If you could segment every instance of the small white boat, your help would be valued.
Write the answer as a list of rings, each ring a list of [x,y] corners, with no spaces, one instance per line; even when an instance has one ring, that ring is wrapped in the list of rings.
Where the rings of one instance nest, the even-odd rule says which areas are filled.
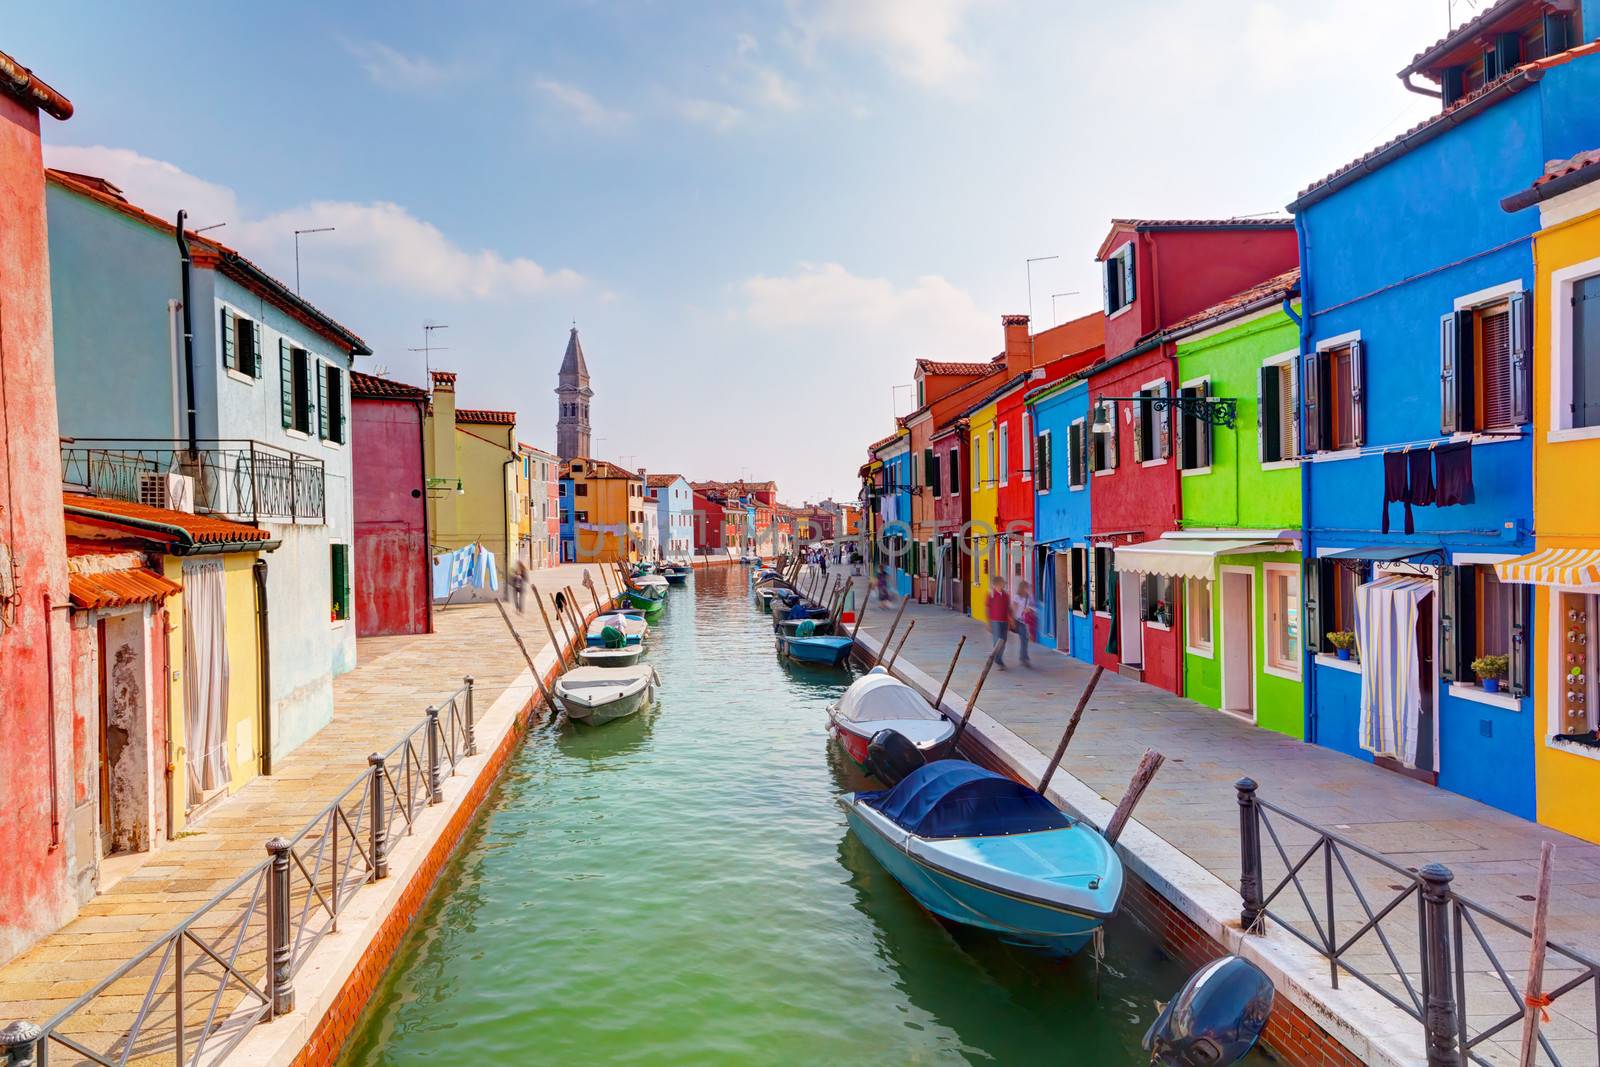
[[[577,654],[580,661],[587,666],[602,667],[629,667],[638,663],[642,656],[644,649],[641,644],[632,644],[617,648],[609,648],[601,646],[590,646],[580,649]]]
[[[632,579],[633,585],[648,596],[654,599],[665,597],[669,584],[666,578],[658,574],[639,575]]]
[[[885,667],[878,665],[854,681],[829,710],[831,728],[841,745],[854,761],[865,766],[871,741],[882,730],[893,730],[907,739],[930,761],[942,757],[954,734],[954,725],[928,703],[916,690],[890,675]]]
[[[627,645],[640,645],[648,634],[649,628],[644,618],[637,613],[619,612],[608,612],[597,617],[589,623],[586,633],[587,644],[591,646],[601,646],[605,644],[604,631],[608,626],[621,631]]]
[[[572,720],[597,725],[629,716],[653,702],[659,679],[653,667],[646,663],[629,667],[576,667],[555,680],[555,696]]]

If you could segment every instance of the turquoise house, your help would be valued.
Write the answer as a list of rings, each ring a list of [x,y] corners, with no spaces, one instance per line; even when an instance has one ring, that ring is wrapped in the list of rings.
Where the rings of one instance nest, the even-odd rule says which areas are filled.
[[[1035,509],[1034,526],[1040,642],[1088,663],[1094,662],[1090,589],[1089,542],[1092,498],[1088,468],[1088,385],[1085,379],[1069,378],[1035,391],[1025,398],[1034,430]]]

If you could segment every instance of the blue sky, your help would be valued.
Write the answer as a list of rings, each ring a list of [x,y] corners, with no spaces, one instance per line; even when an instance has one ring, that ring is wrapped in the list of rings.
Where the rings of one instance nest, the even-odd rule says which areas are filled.
[[[523,440],[553,445],[554,379],[570,321],[578,321],[595,386],[597,455],[691,478],[773,477],[789,501],[851,495],[864,444],[890,430],[916,357],[984,359],[999,351],[1001,314],[1028,310],[1027,257],[1060,256],[1033,269],[1035,324],[1066,318],[1100,304],[1093,254],[1111,217],[1221,217],[1279,210],[1304,184],[1427,116],[1437,104],[1403,91],[1393,72],[1446,30],[1446,0],[1123,0],[775,0],[740,3],[551,1],[455,4],[75,5],[69,18],[29,4],[8,12],[3,47],[75,101],[76,117],[46,126],[47,163],[111,177],[140,205],[166,215],[185,206],[194,224],[228,223],[213,234],[292,281],[294,229],[333,224],[337,232],[302,238],[303,294],[367,338],[377,353],[366,365],[420,384],[423,320],[447,323],[434,364],[458,371],[463,404],[517,409]]]

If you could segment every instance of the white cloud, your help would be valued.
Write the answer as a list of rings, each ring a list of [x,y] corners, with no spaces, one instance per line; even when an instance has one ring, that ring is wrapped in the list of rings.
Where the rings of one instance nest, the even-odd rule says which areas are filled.
[[[228,227],[210,235],[263,264],[292,264],[292,231],[333,225],[334,232],[316,235],[318,270],[358,287],[449,299],[485,299],[527,296],[579,288],[585,279],[570,269],[549,269],[525,256],[506,256],[490,249],[464,250],[436,226],[392,202],[319,201],[256,218],[241,217],[234,191],[188,174],[176,166],[122,148],[46,146],[50,166],[100,176],[120,186],[133,204],[163,217],[173,217],[180,207],[188,210],[192,226],[227,221]]]
[[[971,359],[996,343],[999,330],[968,293],[941,276],[925,274],[908,285],[899,285],[886,278],[855,275],[839,263],[800,263],[795,271],[781,276],[755,276],[738,286],[744,300],[743,317],[758,328],[777,330],[818,327],[866,340],[892,339],[901,356],[942,355]]]
[[[835,41],[878,52],[896,74],[927,88],[945,85],[973,72],[978,65],[959,41],[963,21],[974,0],[790,0],[790,13],[803,50],[810,55],[819,44]]]
[[[754,84],[753,91],[754,98],[766,107],[782,111],[792,111],[799,107],[799,100],[795,89],[785,77],[773,68],[759,66],[753,69]]]
[[[345,47],[357,60],[370,79],[379,86],[390,89],[419,90],[434,88],[454,79],[459,73],[455,68],[440,64],[424,56],[407,54],[380,42],[346,42]]]
[[[745,112],[736,106],[723,102],[702,98],[691,97],[678,100],[674,107],[680,116],[690,121],[707,126],[719,132],[726,132],[740,125],[745,120]]]
[[[534,81],[534,88],[586,125],[595,128],[612,128],[629,123],[632,117],[627,112],[607,107],[587,91],[577,86],[547,78],[539,78]]]

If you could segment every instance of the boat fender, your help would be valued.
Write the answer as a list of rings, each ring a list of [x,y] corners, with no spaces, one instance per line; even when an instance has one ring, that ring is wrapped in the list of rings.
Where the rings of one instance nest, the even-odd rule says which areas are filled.
[[[874,734],[868,745],[865,767],[867,772],[891,788],[926,762],[923,752],[911,741],[902,734],[892,729],[883,729]]]
[[[1168,1067],[1207,1067],[1237,1063],[1255,1046],[1271,1012],[1275,987],[1258,966],[1237,956],[1229,955],[1210,962],[1192,975],[1171,1002],[1164,1006],[1144,1037],[1142,1046],[1151,1053],[1152,1063]]]
[[[867,673],[870,674],[887,674],[888,670],[886,666],[879,664],[870,669]]]

